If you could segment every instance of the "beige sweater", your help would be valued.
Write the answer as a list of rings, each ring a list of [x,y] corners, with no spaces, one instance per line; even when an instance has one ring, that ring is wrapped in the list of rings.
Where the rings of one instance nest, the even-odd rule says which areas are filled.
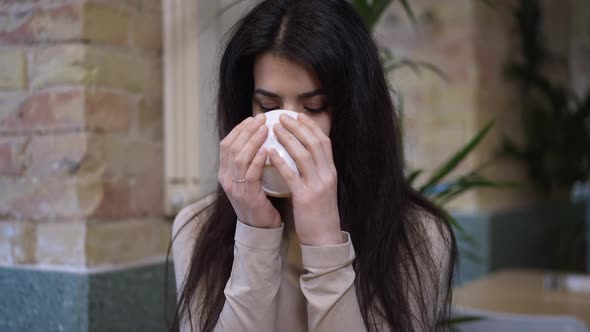
[[[238,221],[235,236],[234,260],[230,277],[225,288],[226,301],[219,318],[215,331],[251,331],[264,332],[279,331],[283,332],[324,331],[366,331],[360,311],[354,286],[355,272],[352,266],[355,253],[348,233],[344,232],[347,242],[339,245],[315,247],[300,245],[291,223],[288,222],[278,229],[263,229],[251,227]],[[200,224],[208,215],[207,207],[214,201],[211,195],[204,199],[184,208],[176,217],[173,229],[173,236],[178,234],[173,244],[173,255],[177,287],[179,291],[183,285]],[[432,242],[441,254],[437,259],[441,262],[441,267],[446,266],[447,250],[440,235]],[[192,331],[187,318],[181,322],[181,332]],[[193,331],[199,332],[198,324],[193,320]],[[197,217],[189,219],[198,213]],[[190,221],[186,227],[181,227]]]

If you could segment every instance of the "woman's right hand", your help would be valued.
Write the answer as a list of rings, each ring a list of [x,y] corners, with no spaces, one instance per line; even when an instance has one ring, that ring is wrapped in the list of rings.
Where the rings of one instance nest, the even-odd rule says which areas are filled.
[[[255,118],[249,117],[236,126],[220,143],[220,163],[218,179],[230,201],[240,221],[254,227],[265,228],[277,228],[281,226],[280,214],[271,203],[261,188],[260,178],[269,152],[261,147],[268,133],[268,129],[265,124],[265,114],[258,114]],[[238,180],[245,180],[244,183]]]

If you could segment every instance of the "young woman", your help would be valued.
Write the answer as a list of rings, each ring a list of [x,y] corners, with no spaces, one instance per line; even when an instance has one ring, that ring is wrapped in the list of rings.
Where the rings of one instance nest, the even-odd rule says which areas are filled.
[[[400,130],[376,46],[359,16],[345,0],[267,0],[258,4],[235,26],[220,63],[218,102],[220,144],[219,187],[216,193],[182,210],[175,220],[173,248],[179,298],[174,328],[187,331],[430,331],[438,328],[437,322],[448,314],[452,274],[456,253],[456,246],[452,231],[442,213],[410,187],[404,177]],[[287,109],[300,113],[297,120],[285,116],[273,129],[279,140],[295,160],[302,176],[294,174],[276,153],[260,148],[269,131],[264,124],[264,113],[274,109]],[[267,155],[290,187],[293,197],[286,199],[270,198],[261,190],[260,177]]]

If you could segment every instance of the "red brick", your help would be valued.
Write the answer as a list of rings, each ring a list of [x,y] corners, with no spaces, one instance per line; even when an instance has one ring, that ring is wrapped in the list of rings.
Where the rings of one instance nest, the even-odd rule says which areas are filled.
[[[163,133],[163,106],[161,100],[157,102],[147,102],[145,100],[139,103],[137,119],[137,129],[141,137],[149,140],[158,141],[162,141]]]
[[[124,95],[107,92],[93,91],[86,94],[86,127],[93,130],[110,131],[124,131],[128,129],[129,125],[129,118],[132,108],[136,106],[132,98]]]
[[[42,178],[51,177],[68,178],[74,176],[91,176],[101,178],[105,171],[104,153],[96,148],[96,141],[101,141],[102,136],[81,132],[37,136],[33,135],[10,137],[0,137],[0,141],[2,166],[0,175],[11,175]]]
[[[24,169],[26,175],[30,177],[55,177],[70,176],[78,174],[79,170],[86,159],[88,148],[88,134],[82,133],[69,133],[67,134],[40,136],[32,136],[27,144],[25,144],[23,149],[16,154],[16,157]]]
[[[161,154],[152,160],[145,160],[144,162],[149,165],[144,171],[139,174],[136,180],[131,184],[131,198],[133,214],[139,216],[158,216],[162,215],[163,211],[164,194],[163,191],[164,182],[163,175],[163,158]]]
[[[27,138],[23,137],[0,137],[0,176],[8,176],[12,177],[24,175],[25,168],[21,161],[17,158],[17,154],[23,147],[27,140]]]
[[[65,44],[40,48],[35,53],[31,62],[31,69],[30,86],[37,90],[53,86],[74,85],[84,85],[92,88],[99,87],[115,88],[133,93],[142,94],[147,98],[157,99],[162,93],[162,83],[161,62],[151,57],[140,56],[98,45],[87,44]]]
[[[16,91],[25,90],[28,84],[26,52],[21,49],[16,49],[9,48],[5,49],[0,49],[0,90],[7,91]]]
[[[130,139],[120,135],[96,135],[91,148],[93,154],[104,163],[105,193],[98,208],[93,215],[98,218],[111,219],[144,216],[160,216],[162,212],[163,192],[163,153],[161,145],[145,140]]]
[[[132,216],[131,201],[131,192],[127,181],[123,181],[119,183],[115,182],[106,182],[103,186],[103,194],[100,203],[92,213],[92,217],[103,219],[118,219]]]
[[[74,88],[66,90],[44,91],[30,96],[20,103],[12,102],[12,112],[0,119],[0,132],[30,132],[36,130],[45,130],[54,131],[58,130],[85,129],[104,131],[123,131],[128,128],[130,110],[134,103],[132,98],[117,94],[99,91],[86,92],[81,88]]]
[[[43,92],[32,95],[25,99],[18,108],[9,115],[0,121],[0,131],[21,131],[44,130],[51,130],[71,128],[81,128],[84,124],[83,111],[84,113],[83,93],[82,89],[78,88],[64,91],[55,91]]]
[[[45,8],[38,4],[34,4],[30,6],[5,6],[0,13],[0,21],[5,22],[0,30],[0,44],[19,44],[36,42],[41,41],[51,41],[72,40],[80,37],[82,16],[80,3],[72,3],[55,7]]]
[[[78,177],[69,179],[59,178],[29,178],[12,180],[0,177],[0,185],[9,187],[11,191],[0,191],[0,213],[19,219],[26,218],[35,221],[48,221],[83,218],[95,209],[103,194],[101,182],[90,177]]]
[[[107,219],[111,220],[125,218],[155,216],[161,216],[163,209],[163,177],[161,175],[153,177],[142,176],[135,178],[118,179],[120,181],[111,181],[105,182],[103,187],[104,193],[98,207],[92,212],[91,216],[100,219]]]
[[[0,142],[0,175],[6,175],[12,173],[13,173],[12,164],[13,166],[12,149],[12,144],[9,142]]]
[[[85,2],[84,7],[83,39],[88,40],[111,44],[124,47],[129,45],[130,25],[130,11],[120,8],[120,6],[98,4],[90,2]]]

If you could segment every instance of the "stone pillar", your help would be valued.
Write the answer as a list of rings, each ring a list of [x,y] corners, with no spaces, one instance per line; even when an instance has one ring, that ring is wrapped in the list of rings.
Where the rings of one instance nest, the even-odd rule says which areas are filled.
[[[170,223],[163,219],[162,84],[161,61],[161,4],[159,0],[27,0],[0,2],[0,294],[0,331],[71,331],[122,330],[162,331],[164,327],[163,275],[164,261],[170,234]]]

